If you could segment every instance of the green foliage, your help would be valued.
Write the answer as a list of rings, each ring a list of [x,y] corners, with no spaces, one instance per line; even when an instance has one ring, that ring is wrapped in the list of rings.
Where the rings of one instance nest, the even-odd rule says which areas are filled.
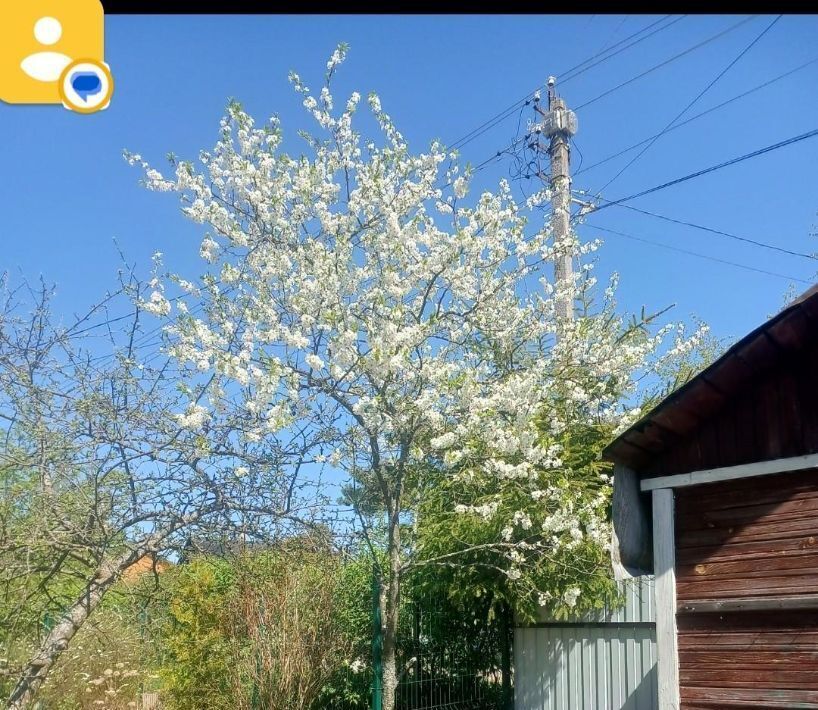
[[[466,461],[457,475],[436,473],[438,461],[431,457],[428,471],[411,479],[408,488],[415,520],[405,531],[416,567],[415,576],[442,590],[463,609],[478,608],[489,619],[508,604],[521,618],[534,620],[542,608],[559,619],[616,604],[621,598],[613,581],[608,547],[612,465],[602,459],[602,450],[614,438],[619,421],[608,413],[592,409],[585,401],[621,402],[628,398],[630,383],[614,373],[599,374],[599,370],[585,365],[582,359],[554,359],[554,390],[548,401],[543,401],[537,422],[540,448],[554,451],[560,465],[534,466],[533,477],[522,481],[487,471],[478,463],[491,455],[488,442],[476,441],[469,444],[475,466]],[[638,390],[643,411],[692,378],[717,357],[724,347],[699,324],[698,335],[688,341],[680,327],[674,346],[645,374]],[[650,337],[648,326],[660,314],[643,313],[625,325],[617,341],[623,347],[639,346]],[[613,312],[591,316],[589,303],[584,316],[576,321],[578,331],[613,327]],[[552,421],[569,423],[559,431],[548,425]],[[574,392],[594,393],[594,398],[575,397]],[[520,464],[519,459],[507,458],[508,465]],[[428,485],[411,487],[426,477]]]
[[[700,340],[690,350],[684,350],[677,355],[662,362],[657,368],[655,381],[652,386],[647,386],[643,388],[641,404],[642,411],[648,411],[674,391],[681,387],[721,356],[730,345],[729,339],[719,339],[707,330]]]
[[[420,562],[416,574],[422,586],[441,589],[462,610],[479,610],[489,622],[508,605],[521,617],[533,619],[540,605],[559,617],[580,613],[615,602],[618,597],[611,575],[609,554],[601,540],[607,539],[607,529],[598,529],[598,511],[609,507],[610,489],[603,477],[610,472],[610,465],[600,460],[600,452],[610,439],[611,429],[601,423],[567,430],[557,440],[547,441],[545,445],[559,445],[563,462],[562,469],[540,468],[537,472],[539,489],[549,493],[539,500],[531,499],[528,489],[496,476],[441,477],[419,500],[416,539]],[[453,504],[474,506],[499,501],[496,515],[485,517],[453,512]],[[558,528],[551,535],[542,529],[567,512],[578,521],[579,540],[571,538],[570,527]],[[503,529],[516,513],[525,513],[530,521],[529,529]],[[511,545],[540,545],[527,551],[524,562],[516,566]],[[581,590],[574,605],[564,602],[571,589]],[[508,573],[517,566],[520,577]]]
[[[459,476],[441,475],[416,499],[417,521],[414,532],[421,577],[428,575],[436,586],[445,582],[449,597],[463,608],[475,603],[490,619],[507,604],[522,618],[533,619],[542,606],[558,617],[589,611],[617,600],[606,545],[609,531],[598,523],[608,517],[610,498],[610,464],[601,460],[601,451],[613,435],[613,425],[584,411],[569,397],[556,397],[542,406],[538,427],[541,447],[559,452],[560,466],[535,466],[535,486],[528,480],[521,486],[515,479],[484,472],[480,466],[466,467]],[[578,367],[561,373],[566,388],[586,376]],[[574,422],[558,434],[549,433],[548,419]],[[484,442],[474,442],[472,448],[478,461],[483,454]],[[462,512],[483,507],[493,512],[482,515]],[[520,525],[508,525],[514,519],[526,521]],[[540,497],[532,497],[532,489],[542,492]],[[606,382],[605,387],[617,387],[615,382]]]
[[[171,709],[218,708],[289,710],[317,710],[325,708],[366,708],[370,681],[367,664],[371,639],[370,601],[371,565],[366,559],[344,562],[323,543],[305,538],[295,538],[276,547],[223,558],[197,557],[166,576],[162,605],[164,618],[155,637],[164,703]]]
[[[370,662],[372,639],[372,584],[373,564],[368,553],[347,559],[338,570],[339,577],[335,592],[334,608],[338,626],[349,641],[349,657],[336,668],[323,685],[315,706],[316,710],[364,710],[369,707],[369,701],[372,673]]]
[[[169,707],[181,710],[196,710],[203,707],[217,709],[234,707],[232,701],[231,670],[236,651],[226,620],[237,573],[226,560],[214,559],[195,559],[166,575],[165,605],[166,615],[159,631],[160,640],[159,672]]]

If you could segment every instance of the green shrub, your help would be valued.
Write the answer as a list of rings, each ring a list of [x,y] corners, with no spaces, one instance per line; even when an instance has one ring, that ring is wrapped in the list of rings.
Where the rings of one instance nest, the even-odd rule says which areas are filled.
[[[298,538],[278,547],[224,558],[198,557],[166,574],[161,605],[163,618],[154,637],[164,704],[173,710],[214,709],[317,710],[321,708],[366,708],[369,694],[368,651],[371,637],[369,611],[371,576],[366,563],[343,564],[341,557],[314,541]]]
[[[199,710],[206,707],[213,710],[235,708],[233,700],[232,672],[234,659],[237,653],[236,640],[232,638],[227,620],[236,580],[236,572],[231,564],[217,558],[198,558],[166,574],[164,598],[165,613],[157,630],[159,674],[162,682],[163,697],[168,706],[180,710]]]

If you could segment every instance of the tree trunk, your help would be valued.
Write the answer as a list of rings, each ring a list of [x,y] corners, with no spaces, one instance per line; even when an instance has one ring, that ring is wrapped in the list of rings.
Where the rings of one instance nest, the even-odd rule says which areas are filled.
[[[400,599],[400,535],[398,515],[394,513],[390,518],[390,525],[388,545],[389,566],[387,583],[383,586],[381,594],[381,604],[383,620],[383,710],[394,710],[396,702],[396,694],[398,682],[397,665],[397,639]]]
[[[94,579],[87,584],[82,594],[66,612],[63,618],[46,636],[37,652],[23,670],[17,683],[9,698],[8,710],[21,710],[29,706],[50,671],[59,657],[68,646],[70,641],[90,615],[98,606],[107,591],[119,578],[123,570],[142,557],[145,552],[136,550],[103,564]]]

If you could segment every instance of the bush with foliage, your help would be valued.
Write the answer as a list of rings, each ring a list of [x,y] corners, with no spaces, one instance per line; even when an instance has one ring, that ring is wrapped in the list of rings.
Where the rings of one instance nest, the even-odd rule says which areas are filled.
[[[236,571],[228,561],[217,558],[192,560],[167,574],[161,599],[160,620],[155,631],[157,658],[163,693],[170,707],[185,710],[207,707],[215,710],[233,707],[231,696],[234,690],[230,681],[235,653],[234,643],[229,634],[227,619],[236,578]]]
[[[342,564],[342,559],[323,544],[299,537],[279,546],[224,557],[198,556],[169,574],[162,602],[164,618],[155,637],[164,702],[174,710],[192,710],[200,708],[257,708],[306,710],[310,708],[364,708],[368,700],[369,675],[365,672],[368,656],[363,655],[369,642],[368,589],[361,589],[371,578],[360,566]]]

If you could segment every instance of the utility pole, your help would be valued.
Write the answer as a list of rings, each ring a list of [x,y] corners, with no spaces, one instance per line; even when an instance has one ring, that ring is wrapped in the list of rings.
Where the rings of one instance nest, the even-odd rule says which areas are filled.
[[[550,139],[549,153],[551,174],[550,181],[552,192],[552,224],[555,248],[554,276],[556,288],[564,293],[566,285],[573,279],[574,244],[570,229],[571,201],[570,150],[569,144],[570,138],[577,132],[578,126],[576,114],[572,111],[568,110],[563,99],[557,97],[555,89],[556,77],[550,76],[547,83],[548,89],[548,110],[544,112],[540,110],[543,120],[541,126],[542,135]],[[556,313],[558,321],[573,320],[573,303],[570,297],[561,296],[556,303]]]

